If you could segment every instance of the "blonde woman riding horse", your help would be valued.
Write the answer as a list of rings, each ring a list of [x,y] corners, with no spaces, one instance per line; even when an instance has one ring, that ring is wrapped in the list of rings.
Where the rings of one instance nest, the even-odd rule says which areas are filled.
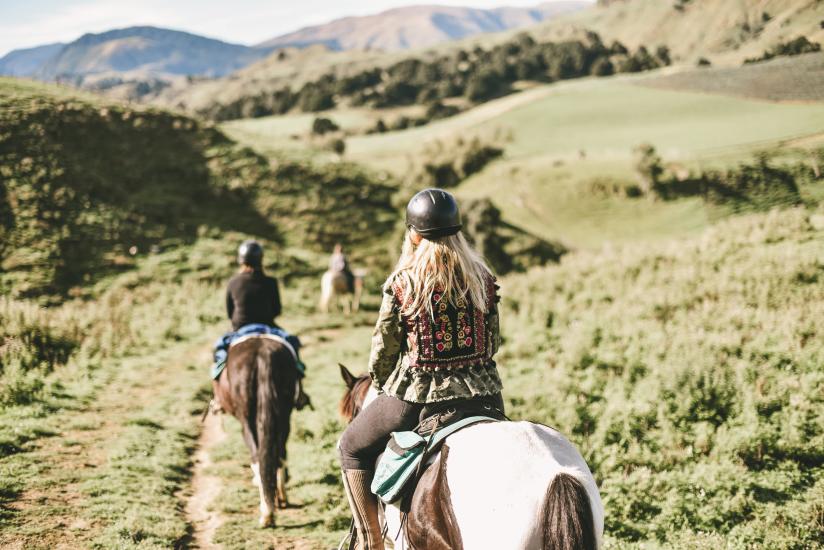
[[[363,409],[354,417],[339,441],[344,486],[356,524],[357,549],[382,550],[384,546],[376,496],[370,491],[377,457],[385,448],[392,432],[413,430],[424,411],[446,404],[455,408],[470,405],[487,405],[502,411],[501,380],[493,357],[499,346],[498,287],[490,268],[464,237],[459,209],[454,197],[444,190],[428,189],[416,194],[407,205],[406,221],[408,229],[397,266],[383,287],[383,299],[373,337],[369,365],[371,384]],[[593,478],[578,451],[553,429],[525,422],[500,422],[469,427],[446,440],[451,453],[445,464],[451,495],[445,495],[453,509],[461,547],[468,549],[595,548],[603,530],[603,511]],[[572,545],[550,545],[552,534],[545,534],[549,526],[569,534],[560,536]]]

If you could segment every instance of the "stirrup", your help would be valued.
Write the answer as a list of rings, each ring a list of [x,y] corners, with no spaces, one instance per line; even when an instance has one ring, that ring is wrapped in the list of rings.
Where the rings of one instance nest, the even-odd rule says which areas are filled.
[[[353,550],[357,542],[357,534],[355,526],[354,518],[351,519],[350,524],[349,530],[344,536],[341,540],[338,546],[334,550]]]

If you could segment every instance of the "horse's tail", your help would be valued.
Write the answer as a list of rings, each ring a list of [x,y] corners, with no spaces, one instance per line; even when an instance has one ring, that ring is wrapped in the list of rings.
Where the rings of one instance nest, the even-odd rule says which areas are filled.
[[[544,501],[543,520],[543,539],[542,550],[597,550],[597,540],[590,500],[585,487],[579,479],[569,473],[562,472],[556,475],[551,482],[547,490]]]
[[[256,425],[258,448],[258,463],[262,494],[263,498],[273,513],[273,505],[275,498],[277,471],[280,465],[280,440],[278,416],[277,397],[274,375],[275,351],[261,352],[257,355],[257,397]]]

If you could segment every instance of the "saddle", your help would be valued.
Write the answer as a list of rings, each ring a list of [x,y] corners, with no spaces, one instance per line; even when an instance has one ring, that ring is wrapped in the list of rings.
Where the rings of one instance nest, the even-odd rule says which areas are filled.
[[[379,458],[371,489],[382,501],[388,504],[400,501],[401,510],[406,512],[417,484],[426,468],[434,459],[449,436],[465,428],[475,424],[508,420],[504,414],[496,408],[491,400],[480,400],[475,399],[424,406],[419,424],[413,431],[393,432],[384,453]]]

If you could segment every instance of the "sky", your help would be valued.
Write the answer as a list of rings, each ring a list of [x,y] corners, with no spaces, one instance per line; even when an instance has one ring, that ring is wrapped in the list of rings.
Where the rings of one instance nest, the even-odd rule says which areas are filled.
[[[190,0],[0,0],[0,57],[12,50],[57,42],[69,42],[88,32],[97,33],[112,29],[138,25],[150,25],[186,31],[231,42],[250,45],[303,27],[327,22],[344,16],[373,14],[390,8],[420,3],[413,0]],[[488,8],[509,5],[533,5],[542,0],[429,0],[426,3]]]

